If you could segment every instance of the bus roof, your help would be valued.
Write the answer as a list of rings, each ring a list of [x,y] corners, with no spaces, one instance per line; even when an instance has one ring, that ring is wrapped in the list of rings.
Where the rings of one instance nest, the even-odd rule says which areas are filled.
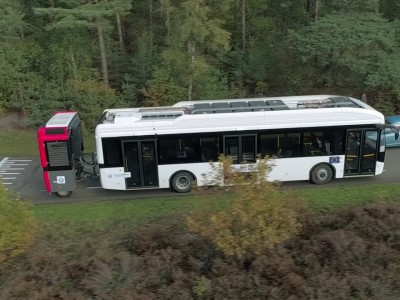
[[[310,127],[376,124],[384,124],[384,115],[360,100],[348,97],[329,95],[314,95],[310,96],[295,96],[213,100],[185,101],[179,102],[172,106],[111,109],[105,110],[95,132],[103,136],[123,136],[165,134],[249,130]]]
[[[78,112],[57,112],[46,122],[47,123],[43,126],[48,128],[51,127],[68,127],[70,123],[74,117],[77,113]]]

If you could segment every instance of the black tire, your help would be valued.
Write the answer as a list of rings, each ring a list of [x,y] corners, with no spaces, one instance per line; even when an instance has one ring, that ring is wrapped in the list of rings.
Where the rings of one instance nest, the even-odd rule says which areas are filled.
[[[172,177],[171,184],[173,190],[178,193],[185,193],[190,191],[192,187],[193,180],[193,176],[190,173],[186,172],[179,172]]]
[[[311,182],[318,185],[326,184],[332,180],[334,174],[331,166],[330,166],[326,164],[322,164],[315,166],[312,171],[310,177]]]
[[[58,191],[60,192],[55,192],[55,196],[56,195],[59,197],[66,198],[64,197],[69,197],[72,193],[72,191]]]

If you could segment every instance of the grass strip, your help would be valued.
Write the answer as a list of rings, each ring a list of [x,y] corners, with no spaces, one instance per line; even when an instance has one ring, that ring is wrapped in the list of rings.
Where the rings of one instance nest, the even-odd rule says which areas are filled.
[[[126,221],[138,225],[156,222],[159,218],[174,214],[185,215],[190,211],[203,210],[216,210],[223,209],[232,199],[232,194],[219,195],[209,194],[196,196],[158,198],[135,200],[124,200],[89,202],[83,203],[47,204],[34,206],[34,211],[38,219],[43,222],[61,222],[65,221],[74,223],[87,222],[95,224],[107,223],[110,221]],[[387,200],[398,201],[400,193],[400,184],[378,184],[376,185],[358,185],[334,187],[327,187],[309,188],[297,190],[294,193],[300,197],[313,211],[320,213],[324,213],[347,206],[361,205],[376,200]]]

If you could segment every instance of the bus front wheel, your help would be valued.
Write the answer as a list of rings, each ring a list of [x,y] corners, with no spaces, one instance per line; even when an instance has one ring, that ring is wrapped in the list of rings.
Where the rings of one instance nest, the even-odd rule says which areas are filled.
[[[185,193],[190,191],[192,187],[193,178],[191,174],[187,172],[179,172],[173,176],[171,183],[173,190],[179,193]]]
[[[58,191],[60,192],[55,192],[55,196],[56,195],[59,197],[69,197],[72,193],[72,191]]]
[[[311,178],[311,182],[318,185],[325,184],[331,181],[333,177],[333,171],[331,167],[329,165],[325,164],[320,164],[313,168],[310,178]]]

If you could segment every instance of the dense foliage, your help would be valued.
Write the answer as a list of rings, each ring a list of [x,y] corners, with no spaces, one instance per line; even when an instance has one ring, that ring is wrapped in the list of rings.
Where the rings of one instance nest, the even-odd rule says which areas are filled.
[[[392,0],[334,0],[286,0],[282,1],[240,0],[145,0],[141,1],[123,0],[0,0],[0,111],[13,110],[28,116],[32,123],[40,123],[51,111],[70,109],[79,111],[90,129],[103,109],[116,106],[161,105],[189,99],[223,98],[328,93],[356,96],[366,93],[369,102],[386,113],[398,113],[400,96],[399,23],[399,4]]]
[[[212,172],[203,175],[214,187],[211,197],[218,200],[218,194],[225,194],[227,189],[234,196],[228,207],[222,211],[214,212],[202,211],[194,212],[187,217],[187,226],[193,231],[209,239],[221,251],[226,255],[235,257],[241,260],[248,261],[297,234],[300,227],[299,216],[303,212],[300,204],[294,197],[280,191],[275,183],[267,182],[268,164],[268,159],[260,159],[256,169],[251,172],[232,172],[233,168],[232,161],[229,157],[220,156],[218,161],[222,164],[211,164]],[[225,185],[218,189],[216,185],[224,180]]]
[[[45,226],[37,239],[26,254],[5,262],[0,269],[0,299],[197,299],[398,299],[400,288],[400,210],[397,203],[375,202],[367,205],[343,209],[329,215],[314,215],[306,212],[300,217],[302,225],[297,236],[264,251],[249,261],[244,262],[223,254],[206,239],[187,230],[177,214],[168,219],[134,230],[127,224],[117,223],[104,223],[102,228],[63,222]]]

